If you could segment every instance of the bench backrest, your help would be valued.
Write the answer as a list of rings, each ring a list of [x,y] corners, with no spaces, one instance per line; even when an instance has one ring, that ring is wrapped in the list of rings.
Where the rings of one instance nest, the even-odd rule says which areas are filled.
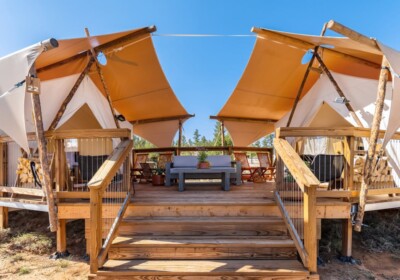
[[[174,156],[173,161],[173,165],[175,168],[184,167],[197,167],[198,161],[197,157],[195,156]],[[220,156],[209,156],[207,157],[207,161],[209,162],[211,167],[231,167],[231,157],[227,155],[222,155]]]

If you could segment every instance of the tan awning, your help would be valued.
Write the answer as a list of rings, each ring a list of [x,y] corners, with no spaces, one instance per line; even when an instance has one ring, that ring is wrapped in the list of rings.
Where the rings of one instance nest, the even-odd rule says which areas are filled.
[[[280,119],[291,109],[307,68],[307,64],[301,64],[302,59],[306,52],[316,46],[321,46],[321,55],[325,63],[330,70],[343,74],[376,79],[379,75],[382,54],[378,50],[358,43],[346,38],[313,36],[280,32],[266,29],[252,28],[257,35],[256,42],[247,66],[234,91],[217,116],[223,118],[231,118],[268,119],[272,121]],[[259,138],[273,132],[273,126],[267,124],[261,134],[259,125],[250,132],[250,126],[244,126],[242,122],[230,122],[226,125],[232,136],[234,144],[240,143],[248,145]],[[310,89],[319,77],[319,72],[311,71],[304,88],[303,95]],[[239,134],[241,129],[246,133],[246,138]],[[314,67],[318,66],[316,61]],[[245,144],[243,138],[247,139]]]
[[[36,64],[41,80],[48,80],[74,74],[81,73],[89,61],[90,48],[94,48],[96,52],[102,51],[108,63],[101,67],[106,85],[109,91],[113,107],[130,122],[135,122],[139,120],[158,119],[188,114],[175,95],[168,82],[163,72],[157,57],[150,33],[156,30],[153,26],[124,32],[105,35],[65,40],[59,40],[59,47],[40,56]],[[153,125],[141,125],[139,135],[156,145],[170,145],[177,130],[179,120],[174,120],[172,125],[163,122]],[[95,66],[92,66],[89,75],[100,91],[106,96],[104,88]],[[160,135],[153,131],[155,127],[165,132],[160,142]]]

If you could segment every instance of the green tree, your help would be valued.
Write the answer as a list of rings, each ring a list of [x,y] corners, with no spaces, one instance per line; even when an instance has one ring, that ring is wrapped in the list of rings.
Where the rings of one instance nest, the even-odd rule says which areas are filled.
[[[194,132],[193,137],[193,141],[195,145],[199,145],[199,144],[201,140],[201,136],[198,129],[197,128]]]

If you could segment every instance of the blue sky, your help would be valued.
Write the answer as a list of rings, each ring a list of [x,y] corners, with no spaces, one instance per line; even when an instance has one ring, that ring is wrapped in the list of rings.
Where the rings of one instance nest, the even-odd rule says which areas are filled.
[[[206,0],[192,1],[188,0],[104,1],[46,1],[0,0],[0,32],[2,39],[0,46],[0,57],[29,45],[50,37],[61,39],[85,36],[84,28],[88,27],[92,35],[121,31],[146,26],[157,25],[157,34],[244,34],[251,35],[250,28],[254,26],[307,34],[319,34],[324,23],[332,19],[336,20],[368,36],[374,37],[396,49],[400,49],[399,17],[400,13],[400,1],[340,1],[266,1],[236,1]],[[214,122],[208,119],[209,115],[216,115],[232,92],[240,78],[250,56],[256,37],[174,37],[154,36],[154,44],[164,71],[174,91],[189,113],[197,116],[185,123],[184,134],[190,138],[197,127],[201,134],[211,138]]]

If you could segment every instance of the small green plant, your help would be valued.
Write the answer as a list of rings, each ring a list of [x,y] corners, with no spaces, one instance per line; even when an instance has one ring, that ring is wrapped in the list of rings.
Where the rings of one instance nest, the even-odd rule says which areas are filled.
[[[8,242],[9,238],[10,240],[11,234],[11,230],[8,228],[4,229],[0,229],[0,243],[3,243]]]
[[[59,265],[61,268],[67,268],[69,265],[69,261],[67,260],[60,260]]]
[[[155,174],[158,175],[163,175],[164,173],[164,169],[160,168],[156,168],[155,170]]]
[[[18,274],[21,275],[25,275],[30,273],[31,271],[32,270],[26,267],[20,267],[18,270]]]
[[[207,162],[207,158],[208,156],[206,152],[204,151],[200,151],[197,158],[199,162]]]

